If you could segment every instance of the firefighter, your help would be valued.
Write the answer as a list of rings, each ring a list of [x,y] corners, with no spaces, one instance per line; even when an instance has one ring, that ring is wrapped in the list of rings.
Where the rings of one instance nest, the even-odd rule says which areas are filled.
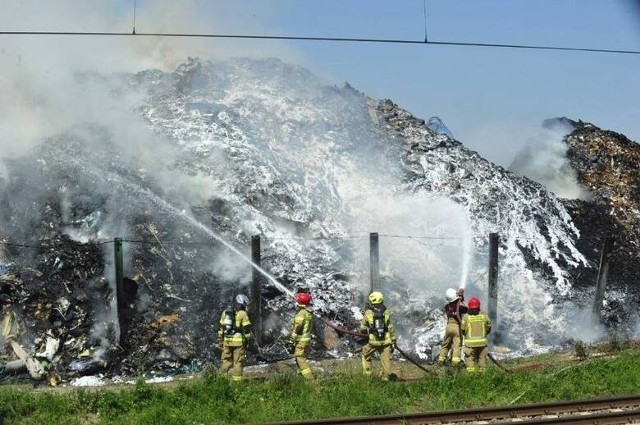
[[[220,320],[220,327],[218,333],[218,348],[222,351],[221,360],[222,360],[221,371],[227,373],[232,367],[232,381],[237,382],[242,381],[243,377],[243,368],[246,357],[246,350],[248,342],[252,339],[251,324],[246,309],[249,303],[248,297],[244,294],[240,294],[235,297],[235,305],[231,305],[223,311]]]
[[[486,366],[488,354],[488,346],[487,335],[490,333],[492,324],[488,315],[480,311],[480,300],[473,296],[468,303],[468,314],[463,317],[461,327],[464,337],[464,348],[466,363],[466,370],[470,372],[483,371]]]
[[[307,292],[301,292],[296,294],[295,299],[298,311],[293,320],[293,329],[290,337],[289,344],[290,348],[294,354],[296,363],[300,374],[306,379],[311,380],[315,379],[307,359],[312,335],[311,330],[313,315],[308,309],[311,303],[311,295]]]
[[[363,346],[361,355],[363,371],[365,375],[371,376],[372,358],[375,352],[379,352],[383,371],[383,379],[388,380],[394,376],[391,371],[391,355],[393,351],[396,338],[393,325],[391,319],[391,315],[384,304],[384,297],[381,292],[375,291],[368,296],[369,305],[360,324],[360,331],[368,334],[368,342]]]
[[[455,366],[459,365],[461,361],[462,343],[461,321],[463,315],[467,312],[467,307],[464,303],[464,289],[460,288],[457,292],[454,288],[448,288],[445,294],[447,302],[444,308],[447,321],[443,340],[441,344],[440,350],[437,361],[439,365],[444,365],[451,350],[451,364]]]

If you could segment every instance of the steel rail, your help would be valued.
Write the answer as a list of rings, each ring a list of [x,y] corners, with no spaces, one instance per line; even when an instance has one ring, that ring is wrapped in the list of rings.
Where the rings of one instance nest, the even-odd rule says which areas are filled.
[[[505,421],[493,422],[493,425],[504,425],[508,424],[529,425],[561,425],[565,424],[580,425],[608,425],[631,424],[637,424],[640,419],[640,409],[631,409],[633,410],[604,412],[594,413],[577,413],[569,416],[565,415],[561,415],[557,417],[548,418],[519,419],[517,421]]]
[[[638,423],[629,421],[640,421],[640,396],[627,396],[625,397],[603,398],[584,400],[549,403],[543,403],[504,407],[471,409],[431,412],[343,418],[330,418],[318,420],[310,420],[275,422],[262,425],[303,425],[326,424],[363,425],[378,425],[419,424],[424,425],[476,421],[490,421],[494,424],[506,424],[517,418],[519,424],[603,424]],[[564,415],[556,417],[549,417],[549,415]],[[610,412],[601,411],[616,409]]]

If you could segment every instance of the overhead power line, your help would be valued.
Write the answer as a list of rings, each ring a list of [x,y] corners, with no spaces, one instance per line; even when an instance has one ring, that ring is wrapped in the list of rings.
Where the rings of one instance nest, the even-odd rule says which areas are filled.
[[[0,31],[0,35],[65,36],[115,36],[148,37],[195,38],[240,39],[267,40],[313,41],[322,42],[374,43],[389,44],[404,44],[427,45],[458,46],[498,48],[542,50],[569,51],[600,53],[631,54],[636,55],[640,54],[640,50],[607,49],[536,45],[489,43],[441,41],[402,39],[367,38],[333,37],[289,36],[263,35],[220,34],[206,33],[151,33],[93,32],[45,31]]]

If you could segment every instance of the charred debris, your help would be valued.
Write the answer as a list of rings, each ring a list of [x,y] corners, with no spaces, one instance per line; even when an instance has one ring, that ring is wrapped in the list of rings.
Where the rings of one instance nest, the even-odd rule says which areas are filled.
[[[11,172],[1,179],[2,194],[0,198],[3,227],[0,236],[0,294],[11,301],[11,307],[20,323],[18,341],[28,353],[42,353],[49,337],[59,341],[59,348],[51,360],[49,370],[65,382],[82,375],[133,376],[149,371],[171,373],[197,371],[217,362],[216,335],[220,313],[237,291],[245,290],[236,278],[224,279],[205,266],[226,253],[222,244],[186,220],[183,215],[164,210],[153,195],[154,187],[131,191],[133,178],[127,182],[112,181],[109,188],[102,187],[94,180],[92,188],[87,170],[92,167],[102,173],[112,172],[109,161],[99,165],[86,158],[83,166],[69,167],[70,156],[63,151],[52,153],[54,143],[44,150],[52,160],[6,162]],[[279,332],[265,332],[263,348],[250,353],[250,361],[281,358],[286,351],[277,342]],[[125,275],[120,293],[116,293],[114,260],[116,240],[105,229],[126,231],[127,237],[122,240]],[[219,220],[220,207],[214,202],[192,213],[200,219]],[[3,344],[0,361],[10,360],[14,353]],[[263,294],[267,302],[283,295],[266,288]],[[20,375],[4,375],[3,380],[28,378],[26,371]],[[80,155],[84,151],[79,144],[71,154]],[[246,273],[252,268],[247,264]]]
[[[40,353],[50,336],[59,340],[59,348],[50,366],[63,380],[87,374],[134,375],[148,371],[174,372],[196,370],[217,362],[216,333],[220,313],[252,271],[248,263],[240,270],[227,268],[228,249],[208,229],[239,246],[249,247],[252,235],[286,226],[307,237],[349,234],[334,178],[353,165],[355,174],[342,176],[350,182],[363,170],[379,172],[393,165],[394,191],[442,196],[463,206],[474,223],[474,231],[482,237],[504,227],[499,213],[510,212],[512,233],[501,248],[517,267],[525,255],[528,270],[538,267],[548,282],[554,282],[549,264],[568,273],[574,286],[592,290],[603,237],[610,234],[617,239],[610,275],[611,286],[630,288],[640,279],[638,256],[638,146],[621,136],[578,121],[567,139],[569,157],[581,182],[594,196],[588,201],[559,200],[539,184],[514,175],[486,161],[451,138],[439,122],[419,120],[390,101],[373,101],[350,87],[327,89],[302,69],[291,68],[277,60],[257,61],[243,60],[223,65],[191,60],[172,73],[147,71],[125,78],[125,89],[148,91],[147,97],[136,109],[155,136],[143,152],[151,156],[162,142],[162,154],[151,159],[172,158],[150,173],[154,161],[137,161],[136,151],[124,156],[106,127],[86,123],[50,139],[27,157],[0,161],[0,294],[10,298],[23,327],[19,342],[31,353]],[[352,248],[342,240],[334,246],[303,248],[274,244],[262,263],[288,289],[311,282],[317,302],[330,319],[350,329],[355,327],[351,306],[359,304],[347,282],[364,277],[353,267],[344,264]],[[262,289],[265,325],[261,350],[251,354],[250,361],[279,359],[286,354],[281,342],[288,329],[292,303],[267,281]],[[208,174],[225,195],[199,203],[179,202],[181,193],[170,193],[153,177],[177,170],[183,175]],[[409,307],[406,322],[418,318],[433,328],[440,313],[426,303]],[[122,238],[124,269],[122,293],[116,298],[114,252],[117,237]],[[544,233],[547,243],[519,246],[521,227],[533,221],[532,232]],[[324,338],[325,347],[338,348],[338,354],[348,352],[350,338]],[[376,164],[359,164],[373,139],[379,152]],[[315,148],[318,139],[330,147],[317,162],[312,151],[302,149],[304,142]],[[623,317],[624,306],[613,307],[609,318]],[[399,302],[411,296],[401,287],[394,294]],[[284,156],[270,163],[275,150]],[[574,224],[580,231],[574,247]],[[251,225],[247,230],[239,224],[243,219]],[[284,110],[272,111],[272,105],[283,105]],[[325,348],[314,353],[328,356]],[[565,221],[565,207],[572,216]]]

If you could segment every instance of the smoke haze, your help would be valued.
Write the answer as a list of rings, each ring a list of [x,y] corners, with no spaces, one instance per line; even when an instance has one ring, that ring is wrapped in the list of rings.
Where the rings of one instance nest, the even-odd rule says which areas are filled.
[[[564,123],[556,123],[555,125],[541,129],[535,137],[531,138],[515,158],[509,170],[525,176],[544,185],[549,190],[555,193],[557,197],[572,199],[588,199],[589,194],[577,181],[577,175],[570,165],[566,156],[567,146],[563,141],[564,137],[574,129],[571,125]]]
[[[118,123],[127,113],[121,98],[116,102],[111,94],[94,81],[90,82],[78,77],[78,73],[94,72],[103,75],[152,69],[172,70],[189,56],[218,59],[234,56],[265,57],[274,55],[294,60],[298,55],[277,42],[259,45],[250,41],[160,37],[106,36],[2,35],[3,44],[0,50],[0,65],[3,70],[0,85],[3,101],[0,105],[0,148],[4,157],[23,154],[43,138],[62,131],[79,122],[102,122],[116,117]],[[6,31],[37,31],[110,32],[131,33],[133,25],[133,2],[124,4],[107,0],[87,2],[72,0],[63,2],[31,1],[19,2],[0,0],[0,28]],[[248,32],[261,29],[261,21],[269,18],[270,9],[260,2],[233,6],[202,1],[175,2],[163,0],[138,3],[136,10],[136,27],[139,33],[219,33],[230,32],[239,27]],[[253,17],[250,21],[246,19],[249,6]]]

